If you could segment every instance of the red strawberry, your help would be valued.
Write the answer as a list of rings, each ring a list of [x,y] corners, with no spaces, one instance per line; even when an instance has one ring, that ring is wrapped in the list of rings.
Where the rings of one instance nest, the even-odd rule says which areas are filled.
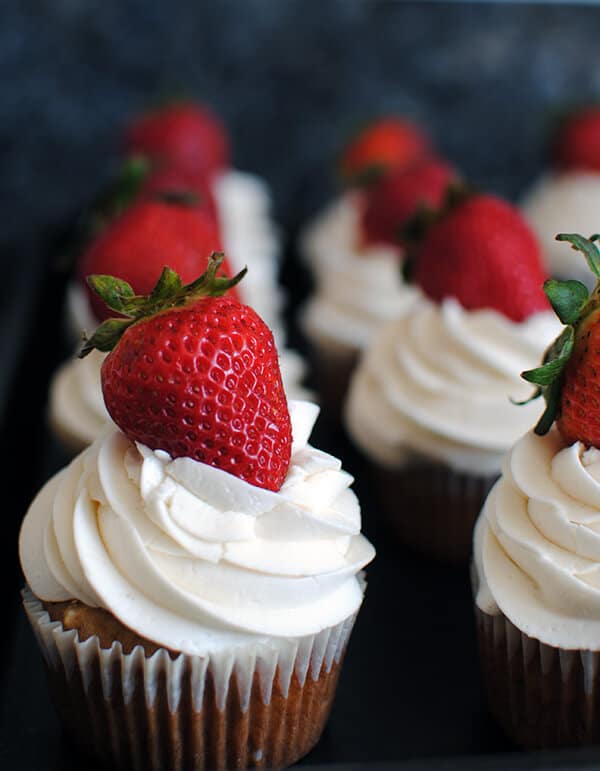
[[[167,202],[162,200],[138,200],[119,216],[109,223],[83,254],[78,270],[79,280],[84,281],[89,274],[119,275],[131,285],[137,294],[149,294],[166,264],[177,271],[185,282],[189,282],[206,268],[207,260],[210,254],[221,249],[221,240],[217,222],[207,209],[201,207]],[[90,290],[89,295],[93,310],[98,319],[107,318],[108,311],[98,296]],[[233,275],[225,262],[223,266],[228,275]]]
[[[543,394],[547,404],[546,409],[535,430],[537,434],[543,435],[549,430],[555,420],[563,438],[568,445],[579,441],[588,446],[600,447],[600,252],[594,242],[576,234],[559,234],[557,240],[570,242],[573,248],[584,254],[597,282],[595,290],[590,295],[585,285],[578,281],[568,281],[548,280],[544,286],[548,298],[562,323],[566,325],[562,333],[546,352],[542,366],[522,373],[522,378],[538,386],[532,400]]]
[[[574,113],[563,123],[554,140],[553,157],[556,166],[563,170],[569,170],[576,169],[600,172],[600,106],[593,106]]]
[[[243,273],[232,280],[216,278],[223,255],[213,255],[205,274],[186,287],[176,273],[166,268],[148,300],[144,305],[126,282],[106,276],[91,276],[90,283],[113,308],[128,318],[109,320],[99,327],[80,355],[84,355],[94,348],[110,352],[103,363],[101,375],[104,399],[111,417],[130,440],[140,442],[154,450],[165,450],[172,458],[187,457],[220,468],[256,486],[273,491],[281,489],[289,467],[292,441],[291,424],[280,372],[277,353],[271,332],[256,312],[232,298],[219,296],[242,277]]]
[[[401,229],[423,207],[437,209],[442,203],[449,185],[457,179],[456,172],[444,161],[434,158],[419,161],[406,169],[400,169],[389,173],[376,182],[366,191],[364,208],[362,214],[362,226],[365,240],[370,243],[387,243],[398,244],[401,240]]]
[[[230,160],[230,153],[228,136],[221,122],[208,108],[191,103],[179,103],[145,114],[131,123],[126,131],[125,143],[127,152],[146,155],[161,166],[174,166],[190,172],[204,174],[209,176],[229,166]]]
[[[468,310],[486,308],[495,309],[514,321],[520,322],[536,312],[548,309],[549,305],[542,287],[546,277],[539,246],[534,235],[516,208],[497,197],[485,194],[475,194],[457,203],[440,217],[428,230],[416,254],[414,273],[415,280],[429,297],[438,302],[447,297],[454,297]]]
[[[205,175],[172,167],[165,167],[151,172],[143,182],[140,195],[144,197],[152,197],[164,194],[184,194],[189,193],[197,198],[198,207],[206,208],[216,221],[218,216],[217,206],[210,181]]]
[[[429,141],[418,127],[407,121],[391,117],[381,119],[372,123],[349,143],[341,157],[339,166],[342,179],[347,185],[379,177],[383,172],[405,168],[431,153]]]

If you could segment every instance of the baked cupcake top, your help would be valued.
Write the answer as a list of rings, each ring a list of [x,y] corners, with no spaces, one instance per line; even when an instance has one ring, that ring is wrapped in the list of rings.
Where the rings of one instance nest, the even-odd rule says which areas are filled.
[[[374,549],[360,533],[360,508],[350,488],[352,480],[338,460],[309,446],[308,439],[319,409],[306,402],[290,402],[289,415],[271,334],[257,314],[233,299],[209,296],[221,292],[229,282],[215,276],[219,261],[210,262],[209,277],[183,288],[167,270],[162,281],[162,311],[100,328],[91,342],[108,348],[112,334],[123,335],[102,367],[103,390],[108,410],[121,429],[109,425],[95,443],[43,487],[26,516],[19,540],[24,575],[35,594],[43,600],[58,601],[74,598],[109,611],[139,635],[171,649],[199,655],[256,636],[301,636],[315,633],[354,614],[363,599],[359,571],[374,557]],[[139,301],[120,284],[110,290],[125,314],[141,311]]]
[[[523,197],[522,206],[524,214],[540,241],[549,272],[560,277],[575,277],[591,285],[591,279],[582,262],[573,251],[563,249],[554,237],[557,231],[565,230],[582,233],[592,233],[597,229],[598,221],[597,213],[600,205],[600,106],[591,106],[571,113],[561,122],[553,138],[550,159],[550,168]]]
[[[315,293],[303,311],[302,323],[308,337],[323,344],[356,350],[367,347],[374,333],[386,321],[400,316],[412,308],[420,293],[403,280],[401,269],[403,250],[402,228],[422,206],[435,207],[439,205],[448,187],[456,177],[456,173],[446,162],[434,157],[429,143],[416,127],[397,119],[383,119],[370,125],[350,143],[343,153],[339,166],[345,190],[305,231],[301,240],[301,250],[313,270],[316,281]]]
[[[600,417],[596,393],[600,386],[597,369],[600,334],[597,288],[590,298],[581,282],[547,282],[547,291],[565,327],[557,341],[547,352],[542,366],[524,373],[525,379],[539,385],[536,395],[545,395],[547,409],[535,428],[517,442],[506,458],[502,476],[490,494],[478,522],[475,535],[475,567],[478,580],[477,604],[485,613],[494,614],[502,611],[522,632],[549,645],[567,649],[598,650],[600,645]],[[576,245],[584,250],[597,278],[600,274],[600,254],[593,243],[575,236],[568,236]]]
[[[541,412],[536,403],[520,409],[510,401],[527,398],[527,386],[519,377],[517,372],[534,366],[560,327],[541,289],[544,276],[536,241],[510,205],[492,196],[477,195],[467,198],[439,220],[425,237],[415,262],[415,277],[427,297],[410,314],[383,327],[353,375],[345,411],[347,426],[356,443],[378,462],[393,468],[403,465],[416,454],[459,470],[485,475],[499,473],[503,454]]]

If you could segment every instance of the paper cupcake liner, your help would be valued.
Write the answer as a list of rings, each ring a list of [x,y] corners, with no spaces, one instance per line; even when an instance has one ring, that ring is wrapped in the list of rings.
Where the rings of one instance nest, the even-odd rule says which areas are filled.
[[[472,536],[474,525],[487,495],[499,475],[478,476],[457,472],[442,464],[424,463],[412,463],[397,469],[388,469],[372,464],[373,475],[378,489],[380,508],[390,529],[399,541],[426,556],[456,564],[468,564],[472,548]]]
[[[508,736],[516,743],[526,749],[543,749],[600,744],[600,652],[585,650],[568,650],[552,647],[526,635],[510,622],[504,614],[490,615],[476,607],[476,615],[482,671],[490,711]]]
[[[44,657],[54,702],[70,736],[81,749],[99,759],[106,767],[152,771],[286,767],[307,753],[319,739],[330,710],[345,649],[355,620],[355,616],[317,634],[299,638],[273,639],[271,644],[247,644],[215,655],[200,657],[180,653],[174,658],[163,648],[147,658],[139,645],[130,653],[124,653],[120,642],[113,643],[110,649],[102,649],[96,636],[80,642],[76,630],[65,630],[60,622],[52,622],[42,603],[26,588],[23,592],[24,607]]]
[[[309,354],[311,366],[311,371],[316,389],[319,395],[319,401],[324,419],[336,422],[341,422],[342,410],[349,386],[351,377],[360,357],[360,350],[350,348],[335,348],[331,346],[320,345],[312,340]]]

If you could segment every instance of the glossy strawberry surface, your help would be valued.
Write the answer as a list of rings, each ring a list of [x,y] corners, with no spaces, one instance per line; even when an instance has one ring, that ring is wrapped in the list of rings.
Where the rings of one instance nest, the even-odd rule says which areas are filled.
[[[414,279],[429,297],[439,302],[448,297],[455,297],[464,308],[471,310],[486,308],[497,310],[513,321],[521,322],[536,312],[551,308],[542,288],[546,277],[539,245],[533,233],[514,206],[494,195],[476,194],[459,203],[430,228],[420,245],[415,261]]]
[[[256,486],[275,491],[280,489],[288,470],[291,451],[291,424],[279,368],[278,356],[270,330],[253,310],[228,297],[205,297],[185,307],[165,311],[129,326],[102,366],[102,385],[105,402],[111,417],[131,441],[138,441],[151,448],[166,450],[173,458],[188,457],[218,467]]]

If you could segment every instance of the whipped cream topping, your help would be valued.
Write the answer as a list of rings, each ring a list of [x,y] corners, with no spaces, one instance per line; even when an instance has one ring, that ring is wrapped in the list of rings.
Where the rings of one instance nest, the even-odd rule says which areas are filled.
[[[600,450],[585,448],[580,442],[567,447],[555,426],[546,436],[540,437],[531,432],[524,436],[506,457],[502,476],[489,495],[477,525],[475,539],[475,563],[478,581],[476,602],[483,611],[492,614],[502,611],[522,632],[549,645],[570,649],[600,650]]]
[[[62,601],[75,598],[89,605],[105,608],[138,634],[170,649],[198,655],[247,641],[250,636],[294,637],[314,634],[356,613],[363,595],[359,572],[375,556],[373,546],[360,534],[361,521],[359,503],[350,488],[353,478],[342,470],[339,460],[307,444],[319,408],[307,402],[289,403],[294,440],[290,467],[282,489],[276,493],[255,487],[226,472],[188,458],[171,459],[166,453],[130,443],[115,426],[108,426],[94,444],[48,482],[30,506],[20,533],[20,559],[29,587],[43,601]]]
[[[248,266],[248,272],[238,288],[244,302],[254,308],[272,330],[277,345],[282,347],[286,339],[281,314],[284,302],[284,294],[278,282],[278,274],[281,255],[281,237],[271,215],[271,197],[266,183],[257,176],[236,170],[229,170],[215,179],[214,191],[223,239],[223,246],[232,268],[236,273]]]
[[[570,248],[569,244],[555,241],[555,236],[559,233],[579,233],[587,237],[599,230],[600,190],[600,174],[591,172],[574,171],[558,174],[545,174],[525,196],[522,202],[523,213],[539,239],[550,273],[563,278],[572,278],[581,280],[589,285],[593,284],[594,279],[582,255]]]
[[[354,373],[345,410],[346,424],[356,443],[377,462],[390,467],[399,467],[408,463],[417,455],[446,464],[457,470],[484,475],[500,473],[503,453],[537,420],[543,408],[541,399],[521,407],[514,405],[509,399],[524,400],[531,395],[533,388],[520,378],[520,372],[538,365],[546,348],[561,330],[560,324],[552,312],[542,312],[521,323],[515,323],[494,310],[466,311],[455,299],[447,299],[440,306],[424,299],[410,315],[389,323],[379,333]]]
[[[413,307],[421,293],[404,282],[401,273],[401,250],[392,246],[380,245],[361,245],[360,224],[360,195],[350,192],[333,203],[303,235],[301,250],[315,272],[316,292],[302,312],[301,322],[307,336],[326,345],[357,350],[367,347],[377,329],[386,321],[402,316]]]

